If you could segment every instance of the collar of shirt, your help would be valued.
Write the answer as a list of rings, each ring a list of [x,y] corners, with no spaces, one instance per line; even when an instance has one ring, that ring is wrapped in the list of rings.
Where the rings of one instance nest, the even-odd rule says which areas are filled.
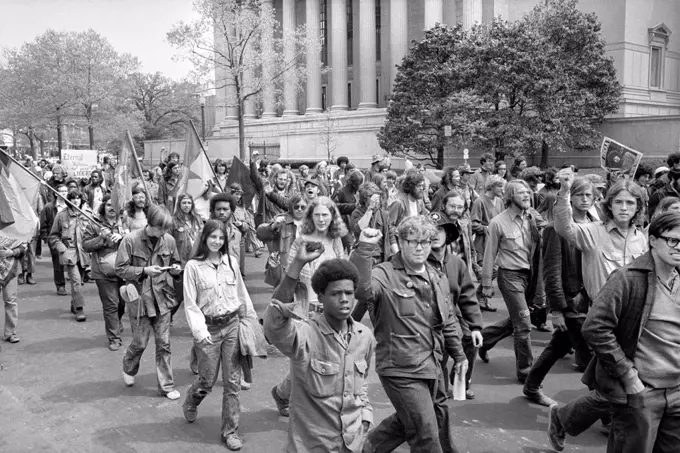
[[[616,230],[619,235],[623,237],[624,236],[618,228],[613,220],[608,220],[605,224],[605,228],[607,232],[611,234],[612,230]],[[633,235],[637,234],[637,228],[635,225],[631,225],[629,232],[632,230]]]
[[[229,265],[229,262],[230,258],[228,254],[224,254],[221,258],[220,265],[224,265],[229,272],[231,272]],[[197,260],[198,264],[198,266],[203,267],[214,268],[214,264],[206,259],[204,260]]]
[[[341,337],[340,333],[338,332],[329,325],[324,315],[323,314],[316,317],[315,320],[318,324],[322,334]],[[347,319],[348,328],[347,332],[351,335],[356,332],[361,333],[363,330],[363,326],[360,324],[356,324],[351,317]]]
[[[660,283],[666,287],[671,295],[675,295],[680,287],[680,276],[678,273],[677,269],[674,268],[671,272],[668,279],[664,282],[659,275],[658,278]]]

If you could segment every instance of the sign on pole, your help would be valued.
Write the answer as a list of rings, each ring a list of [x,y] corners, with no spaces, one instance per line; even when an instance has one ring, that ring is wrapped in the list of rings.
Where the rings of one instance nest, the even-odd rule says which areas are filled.
[[[608,137],[604,137],[601,149],[601,167],[609,173],[621,176],[627,176],[633,180],[636,171],[644,154],[626,146]]]
[[[466,147],[463,151],[463,157],[465,161],[466,165],[469,158],[469,151]]]
[[[93,170],[97,169],[97,158],[98,154],[97,150],[62,150],[62,164],[68,173],[68,176],[72,178],[89,178]]]
[[[445,125],[444,128],[444,133],[445,137],[451,137],[452,135],[452,126],[450,125]]]

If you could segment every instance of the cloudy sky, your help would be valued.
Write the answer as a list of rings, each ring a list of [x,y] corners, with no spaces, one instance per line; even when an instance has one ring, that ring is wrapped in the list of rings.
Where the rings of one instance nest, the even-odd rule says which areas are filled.
[[[83,31],[91,28],[107,38],[119,53],[130,53],[138,57],[142,63],[142,70],[146,72],[159,71],[168,76],[177,79],[181,78],[187,74],[191,68],[187,62],[174,62],[172,58],[175,52],[166,41],[166,34],[173,24],[181,20],[191,20],[193,13],[191,0],[0,0],[0,12],[3,19],[0,29],[0,47],[20,47],[24,42],[31,41],[50,28],[60,31]]]

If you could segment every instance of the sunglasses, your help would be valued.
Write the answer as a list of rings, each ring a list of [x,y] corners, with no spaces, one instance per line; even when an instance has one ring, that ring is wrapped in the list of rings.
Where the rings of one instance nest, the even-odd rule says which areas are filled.
[[[293,208],[296,210],[304,210],[308,207],[305,205],[295,205]]]

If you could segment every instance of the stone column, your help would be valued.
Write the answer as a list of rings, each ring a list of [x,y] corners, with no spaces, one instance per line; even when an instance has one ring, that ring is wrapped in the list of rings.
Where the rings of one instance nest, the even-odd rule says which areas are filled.
[[[360,0],[360,7],[359,15],[360,23],[360,52],[359,64],[360,86],[360,102],[357,109],[377,108],[376,89],[376,31],[375,0]]]
[[[330,25],[331,29],[331,66],[332,88],[331,110],[337,111],[348,110],[348,96],[347,92],[348,88],[347,63],[347,2],[352,0],[331,0],[331,21]]]
[[[263,32],[263,42],[268,44],[266,48],[263,48],[263,61],[262,68],[263,78],[265,81],[270,80],[273,75],[274,67],[273,68],[274,54],[274,50],[272,46],[273,42],[273,29],[265,29]],[[268,118],[277,116],[276,107],[276,101],[275,88],[273,83],[264,87],[263,92],[263,105],[262,118]],[[273,15],[274,13],[274,9],[273,0],[262,0],[262,7],[271,8]]]
[[[293,41],[296,27],[296,0],[283,0],[283,17],[282,24],[284,43],[284,57],[287,63],[295,60],[295,45]],[[284,77],[284,116],[292,116],[299,115],[298,104],[298,95],[296,89],[295,73],[288,70]]]
[[[321,76],[320,33],[319,27],[320,23],[320,0],[306,0],[306,22],[308,38],[318,46],[315,51],[307,53],[307,78],[306,97],[307,103],[306,114],[314,114],[322,112],[321,90],[322,80]]]
[[[444,0],[444,7],[443,22],[449,26],[453,28],[457,25],[457,21],[456,0]]]
[[[443,23],[443,0],[424,0],[424,29],[428,30],[434,27],[436,23]]]
[[[463,25],[465,29],[470,29],[476,23],[482,23],[482,0],[463,0]]]
[[[397,72],[396,66],[401,64],[403,57],[408,53],[408,7],[407,0],[391,0],[390,7],[390,63],[391,67],[389,84],[391,92]]]

